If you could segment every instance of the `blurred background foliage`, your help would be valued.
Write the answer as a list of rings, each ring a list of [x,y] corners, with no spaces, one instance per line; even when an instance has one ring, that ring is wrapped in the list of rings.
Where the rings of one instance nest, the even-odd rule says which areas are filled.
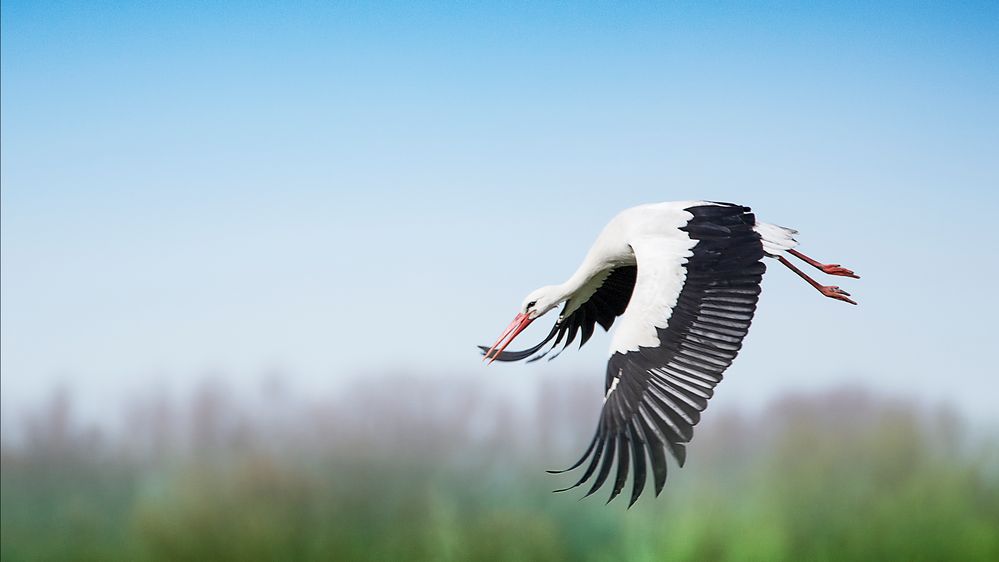
[[[2,551],[3,560],[868,560],[999,560],[999,460],[996,433],[971,427],[947,409],[933,409],[848,388],[785,397],[759,413],[710,412],[699,427],[685,469],[673,469],[663,495],[656,500],[650,490],[630,511],[622,499],[605,506],[606,491],[577,502],[583,492],[549,493],[572,478],[548,476],[542,470],[574,460],[595,422],[599,401],[582,380],[548,379],[527,399],[498,394],[473,379],[456,379],[443,386],[408,377],[375,377],[358,381],[334,397],[300,397],[271,380],[257,398],[237,398],[222,385],[208,383],[181,401],[162,395],[135,400],[118,429],[86,427],[74,418],[72,396],[63,390],[24,419],[21,433],[5,436],[2,448]]]

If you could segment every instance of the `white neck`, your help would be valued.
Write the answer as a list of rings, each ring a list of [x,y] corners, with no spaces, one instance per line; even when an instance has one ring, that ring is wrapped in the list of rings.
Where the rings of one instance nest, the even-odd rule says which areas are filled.
[[[567,281],[558,286],[559,303],[577,297],[566,309],[563,315],[567,316],[575,311],[580,306],[589,299],[604,280],[609,271],[607,267],[599,267],[587,259]]]

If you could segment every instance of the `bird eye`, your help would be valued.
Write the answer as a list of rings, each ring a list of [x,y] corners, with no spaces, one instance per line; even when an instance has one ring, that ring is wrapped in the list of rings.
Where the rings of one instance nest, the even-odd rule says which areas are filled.
[[[527,309],[532,309],[530,308],[534,307],[537,302],[538,301],[532,301],[527,305]]]

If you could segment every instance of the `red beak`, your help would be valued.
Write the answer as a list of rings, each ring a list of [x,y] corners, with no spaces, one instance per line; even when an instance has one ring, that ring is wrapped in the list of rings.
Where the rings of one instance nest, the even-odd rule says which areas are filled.
[[[522,331],[534,320],[526,314],[520,312],[493,345],[485,354],[483,360],[489,359],[489,363],[493,362],[513,340]]]

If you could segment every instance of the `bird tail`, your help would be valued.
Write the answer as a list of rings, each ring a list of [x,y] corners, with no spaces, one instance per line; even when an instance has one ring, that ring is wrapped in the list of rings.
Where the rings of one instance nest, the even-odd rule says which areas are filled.
[[[799,244],[794,237],[799,231],[767,223],[757,222],[754,227],[755,231],[760,234],[765,253],[772,257],[776,257],[785,251],[793,248]]]

